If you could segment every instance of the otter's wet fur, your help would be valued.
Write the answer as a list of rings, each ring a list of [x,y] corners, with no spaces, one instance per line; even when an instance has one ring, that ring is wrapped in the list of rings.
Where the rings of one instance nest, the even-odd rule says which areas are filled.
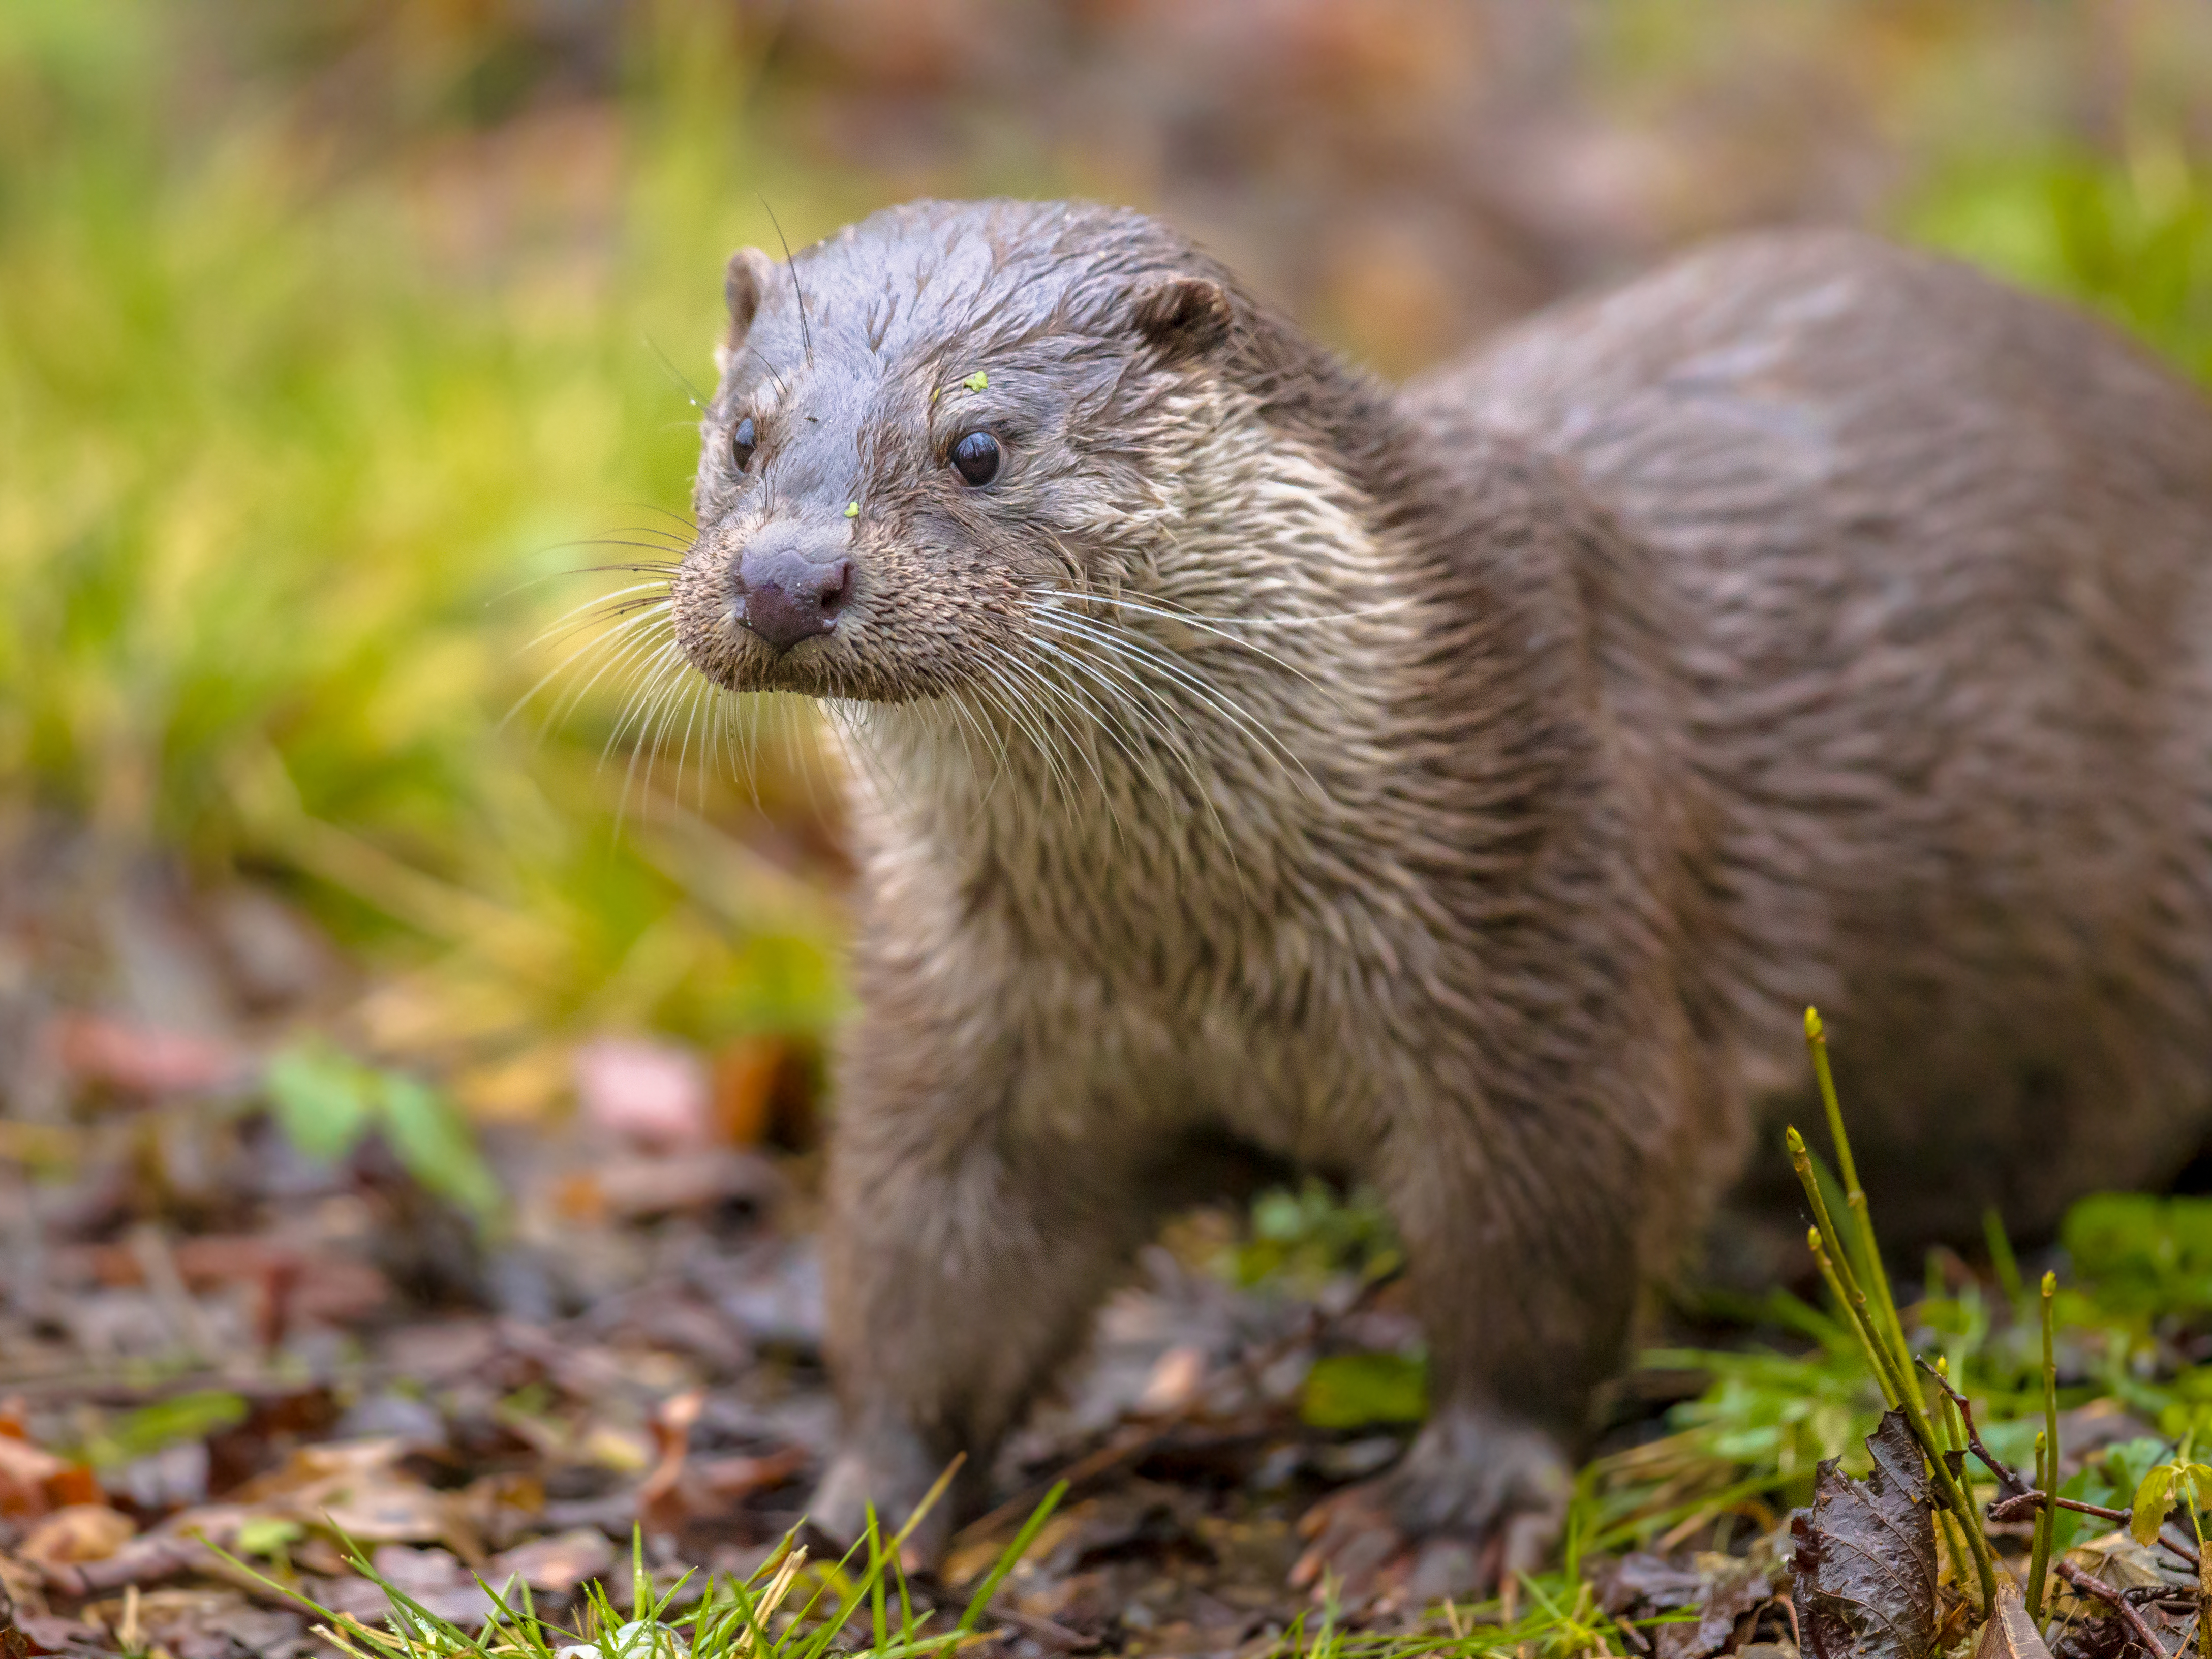
[[[2101,325],[1942,260],[1843,232],[1770,234],[1718,244],[1607,295],[1544,313],[1472,357],[1395,391],[1325,353],[1174,232],[1138,214],[1076,204],[919,204],[882,213],[780,265],[741,252],[675,611],[684,649],[721,685],[829,699],[852,751],[862,897],[854,975],[863,1007],[838,1066],[827,1231],[830,1346],[845,1435],[815,1510],[833,1530],[908,1507],[957,1451],[981,1470],[1163,1216],[1230,1180],[1240,1150],[1374,1183],[1401,1231],[1430,1356],[1431,1419],[1320,1548],[1341,1553],[1365,1518],[1444,1548],[1444,1577],[1540,1549],[1559,1514],[1596,1385],[1619,1367],[1638,1288],[1678,1264],[1773,1118],[1806,1089],[1802,1010],[1827,1017],[1875,1203],[1895,1243],[1975,1224],[1986,1202],[2024,1234],[2048,1228],[2071,1194],[2169,1176],[2212,1124],[2212,411],[2197,394]],[[830,627],[780,649],[748,627],[738,561],[765,536],[850,566]],[[978,489],[948,459],[971,430],[994,434],[1004,465]]]

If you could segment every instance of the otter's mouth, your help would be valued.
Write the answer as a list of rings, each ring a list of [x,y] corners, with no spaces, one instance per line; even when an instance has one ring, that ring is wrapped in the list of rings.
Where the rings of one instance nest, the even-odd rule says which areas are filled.
[[[983,640],[994,617],[969,614],[979,607],[938,593],[927,602],[902,603],[900,577],[874,568],[866,548],[799,540],[778,541],[774,525],[743,541],[721,528],[695,543],[677,575],[671,603],[676,641],[692,667],[725,691],[799,695],[829,701],[896,704],[926,701],[957,693],[974,682],[976,661],[994,653]],[[997,609],[1011,614],[1018,600],[1006,594]]]
[[[775,691],[821,696],[839,695],[833,658],[842,654],[854,581],[848,561],[812,562],[787,557],[744,581],[738,563],[714,546],[702,542],[691,549],[676,584],[672,607],[676,639],[692,667],[718,687],[734,692]]]
[[[676,639],[692,668],[719,687],[730,692],[788,694],[829,701],[896,704],[927,699],[953,690],[955,686],[902,665],[874,663],[867,618],[855,611],[839,616],[831,626],[784,644],[776,643],[746,620],[740,600],[732,596],[703,626],[688,616],[680,591],[676,605]]]
[[[679,618],[677,638],[693,668],[718,686],[732,692],[777,692],[821,697],[847,697],[854,695],[846,684],[850,677],[839,660],[844,641],[832,630],[781,647],[767,642],[744,622],[734,604],[714,629],[702,631],[685,628]]]

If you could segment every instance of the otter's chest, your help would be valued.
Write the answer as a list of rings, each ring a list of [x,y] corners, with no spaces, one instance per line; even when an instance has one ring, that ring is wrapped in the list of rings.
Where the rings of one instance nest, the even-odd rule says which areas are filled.
[[[1356,1033],[1331,1021],[1297,1023],[1252,1016],[1223,999],[1172,998],[1124,982],[1109,982],[1066,964],[1031,961],[1013,978],[1003,1008],[1035,1062],[1025,1069],[1010,1108],[1021,1118],[1078,1139],[1132,1138],[1162,1146],[1196,1130],[1215,1130],[1303,1166],[1350,1170],[1364,1165],[1381,1124],[1375,1082],[1392,1064],[1363,1050]]]

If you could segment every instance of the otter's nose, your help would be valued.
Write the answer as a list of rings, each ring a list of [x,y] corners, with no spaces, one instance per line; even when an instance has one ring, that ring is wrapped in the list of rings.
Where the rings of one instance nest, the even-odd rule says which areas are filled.
[[[748,547],[738,561],[737,577],[743,600],[740,618],[745,626],[774,648],[784,651],[804,639],[830,632],[852,588],[852,564],[848,557],[819,563],[795,547],[786,545]]]

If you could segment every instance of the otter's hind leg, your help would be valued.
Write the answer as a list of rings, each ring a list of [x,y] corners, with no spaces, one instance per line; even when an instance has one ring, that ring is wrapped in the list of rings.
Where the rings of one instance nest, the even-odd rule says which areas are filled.
[[[1377,1479],[1327,1499],[1305,1522],[1314,1543],[1298,1565],[1298,1582],[1315,1584],[1327,1573],[1354,1601],[1376,1593],[1426,1601],[1495,1585],[1505,1573],[1535,1568],[1558,1537],[1571,1490],[1573,1461],[1586,1445],[1595,1388],[1619,1369],[1638,1295],[1643,1225],[1650,1186],[1664,1183],[1608,1126],[1634,1121],[1619,1105],[1581,1114],[1553,1103],[1506,1123],[1446,1117],[1397,1134],[1375,1173],[1401,1233],[1429,1355],[1430,1417],[1398,1463]]]

